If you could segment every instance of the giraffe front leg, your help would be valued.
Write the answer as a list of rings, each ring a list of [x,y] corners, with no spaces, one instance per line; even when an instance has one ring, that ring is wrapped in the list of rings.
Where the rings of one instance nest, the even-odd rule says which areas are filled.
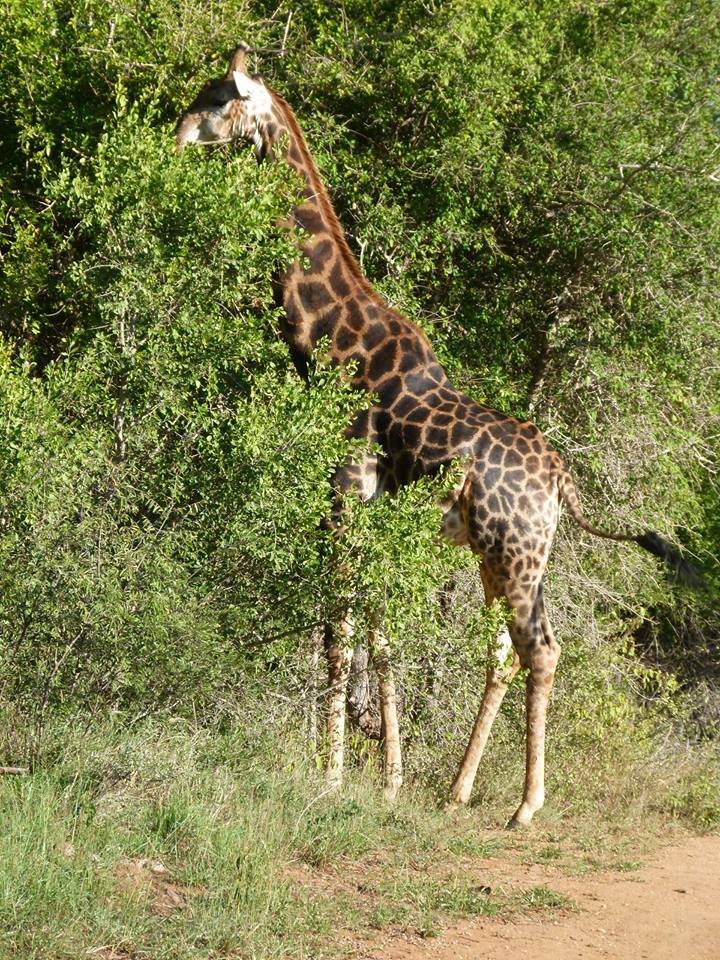
[[[390,656],[389,643],[380,630],[376,628],[371,634],[370,639],[374,661],[378,675],[380,708],[384,751],[384,765],[383,792],[386,800],[391,801],[395,799],[402,784],[402,758],[399,727],[397,712],[397,696]]]
[[[344,761],[344,738],[347,688],[353,653],[353,637],[354,631],[351,619],[348,614],[343,620],[340,627],[341,639],[336,642],[332,629],[327,628],[325,635],[325,651],[328,663],[328,702],[327,709],[328,755],[326,771],[326,780],[328,791],[338,791],[342,785]]]
[[[494,664],[487,672],[486,684],[479,712],[459,770],[450,791],[450,798],[445,809],[452,810],[466,804],[469,800],[479,765],[487,743],[492,726],[509,685],[515,676],[520,666],[517,654],[513,651],[509,632],[504,628],[490,654]]]

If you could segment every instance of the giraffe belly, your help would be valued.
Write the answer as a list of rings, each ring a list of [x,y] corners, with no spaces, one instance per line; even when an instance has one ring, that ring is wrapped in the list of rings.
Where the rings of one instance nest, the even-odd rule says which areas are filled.
[[[450,494],[441,501],[440,505],[443,510],[443,515],[441,525],[441,535],[452,544],[459,547],[469,546],[466,509],[462,508],[464,505],[462,495],[466,481],[465,477]]]

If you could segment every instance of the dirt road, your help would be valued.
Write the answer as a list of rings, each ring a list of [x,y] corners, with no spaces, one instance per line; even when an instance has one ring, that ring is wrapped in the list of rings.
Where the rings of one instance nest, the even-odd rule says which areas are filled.
[[[543,884],[574,899],[579,909],[548,919],[529,918],[506,922],[483,918],[454,925],[435,941],[389,941],[366,955],[368,960],[517,960],[669,960],[720,960],[720,836],[694,837],[659,852],[652,861],[635,871],[576,877],[555,875],[546,867],[534,865],[508,867],[500,858],[483,864],[483,882],[505,885],[508,889]]]

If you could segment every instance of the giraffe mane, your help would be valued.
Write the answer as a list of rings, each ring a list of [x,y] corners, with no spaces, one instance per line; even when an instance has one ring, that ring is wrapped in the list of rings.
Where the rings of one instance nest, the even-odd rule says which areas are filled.
[[[389,305],[384,298],[365,276],[347,241],[345,233],[321,177],[316,163],[308,145],[301,127],[293,110],[286,100],[273,88],[266,84],[275,106],[279,109],[289,137],[301,155],[313,194],[312,198],[318,205],[330,235],[342,256],[344,264],[358,287],[387,314],[402,320],[411,325],[428,350],[434,355],[433,349],[424,331],[415,323],[402,313]]]

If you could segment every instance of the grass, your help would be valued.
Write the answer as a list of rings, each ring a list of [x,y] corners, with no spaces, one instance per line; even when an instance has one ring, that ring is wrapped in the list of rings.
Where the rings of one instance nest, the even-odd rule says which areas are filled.
[[[380,851],[385,858],[420,862],[432,852],[446,856],[445,839],[457,840],[427,797],[412,795],[392,810],[384,805],[371,784],[353,783],[339,799],[327,798],[317,775],[290,746],[280,755],[266,742],[245,743],[241,734],[204,733],[181,724],[166,727],[149,722],[130,731],[112,727],[81,735],[62,727],[31,776],[0,779],[0,956],[37,960],[116,955],[161,960],[188,960],[192,958],[308,956],[342,924],[369,925],[372,911],[399,910],[401,902],[413,900],[408,890],[378,889],[369,909],[358,912],[356,883],[333,880],[332,896],[318,887],[318,869],[341,861],[353,864]],[[442,906],[439,887],[427,901],[412,901],[415,912],[433,912]],[[448,904],[462,893],[450,889]]]
[[[437,878],[407,875],[377,884],[376,891],[380,904],[370,916],[370,925],[375,928],[401,927],[423,938],[436,937],[449,918],[484,916],[510,918],[522,913],[574,908],[574,904],[570,899],[544,886],[510,892],[503,889],[496,890],[475,880],[460,876]]]
[[[398,927],[425,937],[434,936],[450,918],[476,915],[510,917],[520,912],[568,909],[572,903],[546,886],[521,889],[488,886],[483,860],[518,859],[569,872],[615,864],[616,869],[634,869],[641,836],[612,820],[572,818],[565,829],[555,815],[527,835],[487,830],[498,818],[494,812],[474,810],[453,819],[443,815],[434,795],[419,788],[405,790],[399,804],[388,808],[367,773],[354,771],[341,798],[328,798],[318,773],[290,739],[284,743],[246,727],[223,731],[196,728],[182,722],[148,720],[129,729],[109,722],[85,731],[68,723],[51,729],[31,775],[0,779],[0,960],[75,960],[84,956],[108,960],[204,960],[211,958],[292,958],[339,956],[357,935]],[[694,783],[685,777],[671,794],[673,816],[682,797],[691,798],[690,818],[712,811],[707,778]]]

